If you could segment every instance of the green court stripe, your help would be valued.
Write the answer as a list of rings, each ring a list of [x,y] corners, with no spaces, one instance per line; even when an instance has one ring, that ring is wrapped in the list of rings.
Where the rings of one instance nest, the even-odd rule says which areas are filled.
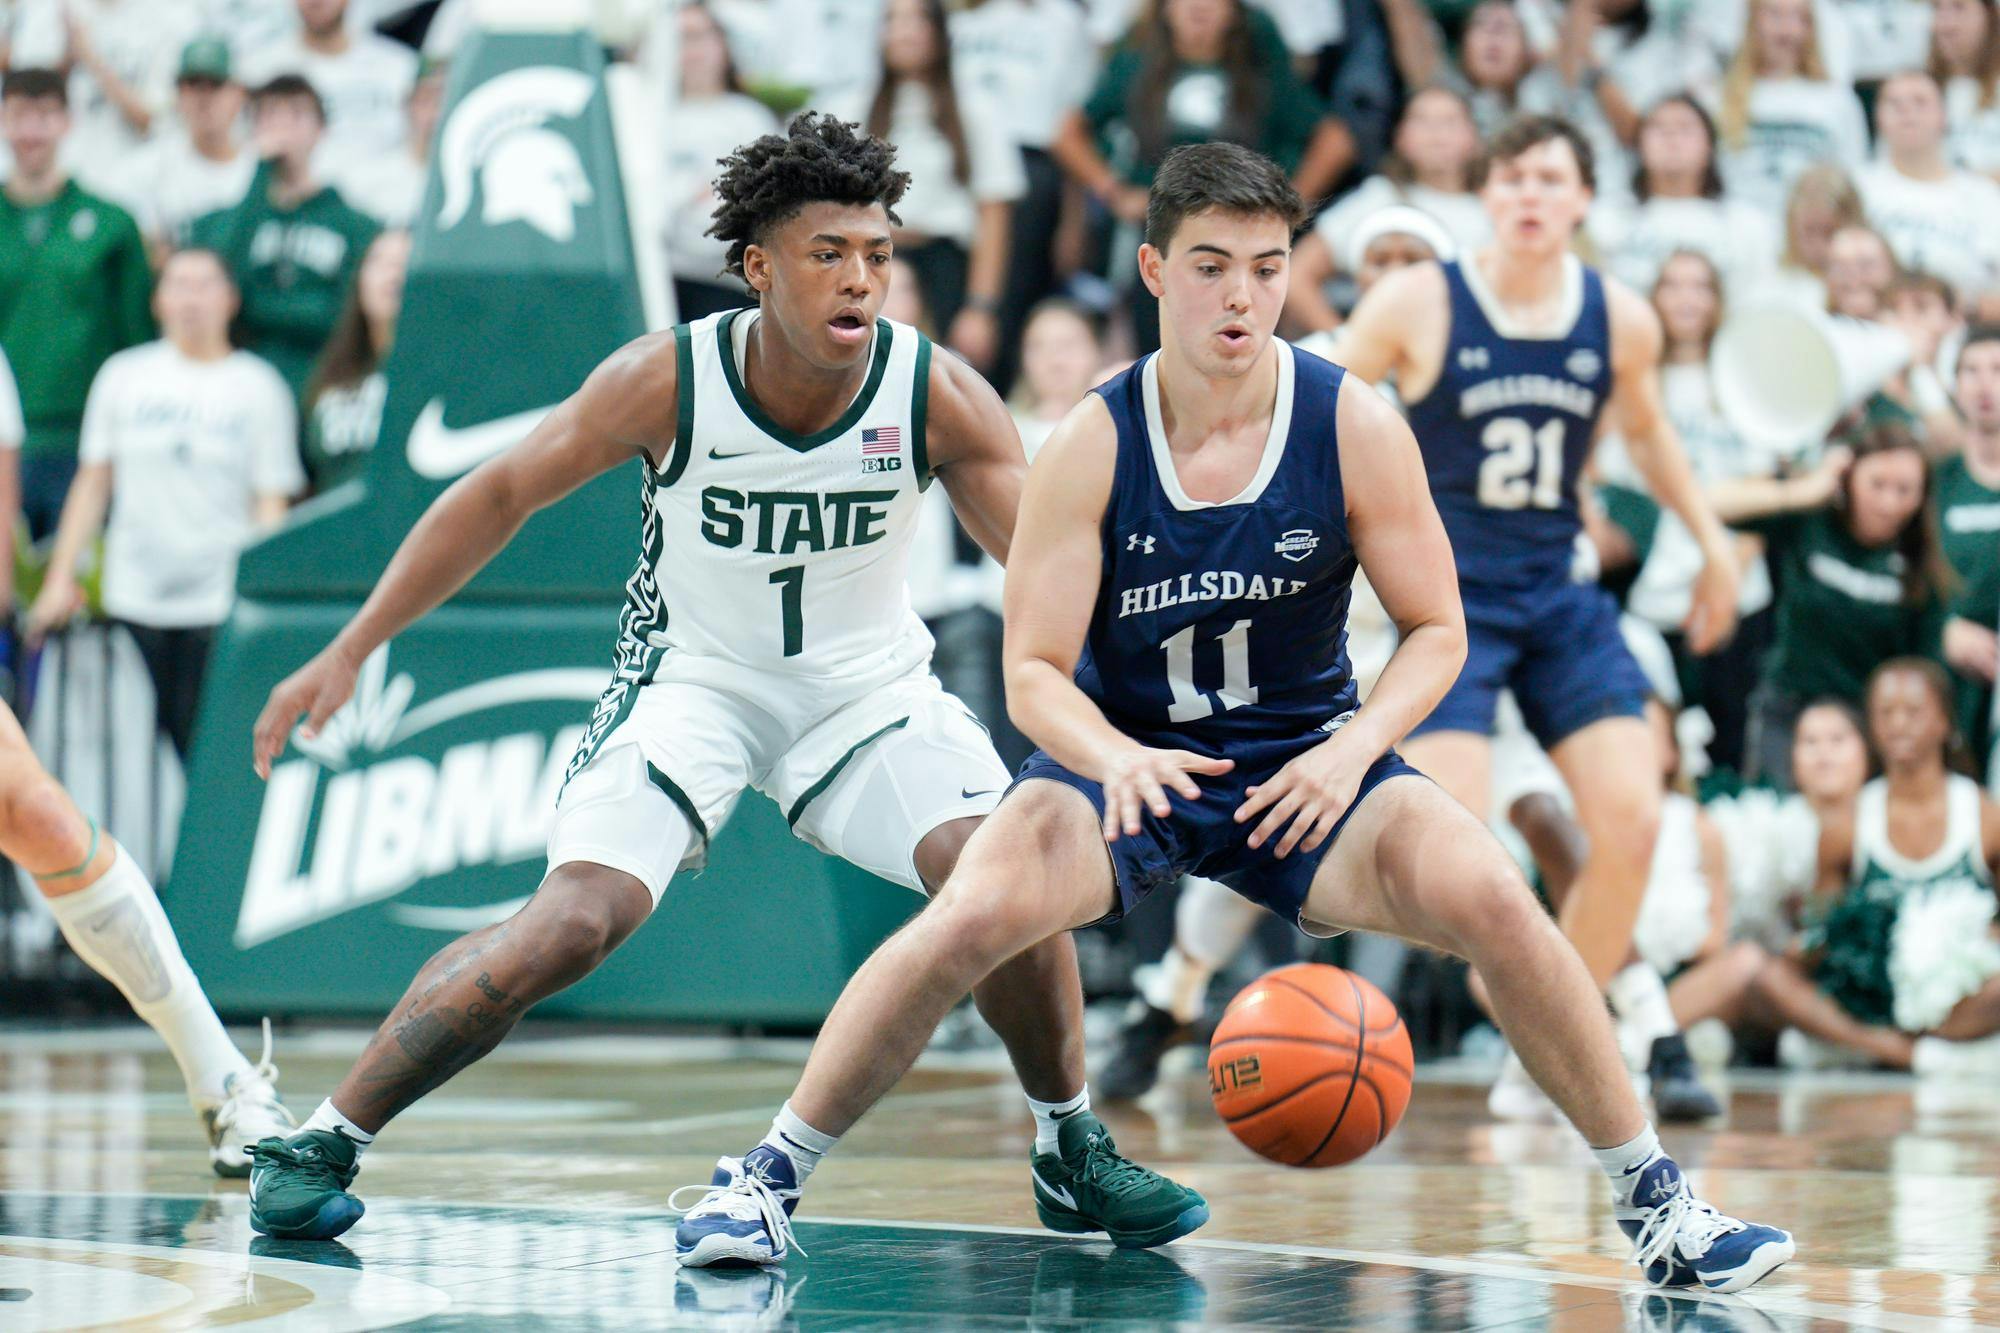
[[[863,388],[841,417],[825,429],[810,436],[803,436],[785,429],[768,416],[743,386],[734,358],[732,328],[734,320],[748,312],[736,309],[723,316],[716,329],[717,351],[727,384],[744,414],[760,431],[788,447],[801,452],[815,448],[847,434],[871,407],[887,367],[893,339],[893,328],[887,320],[877,320],[873,360]]]
[[[647,765],[648,775],[653,784],[666,794],[688,819],[703,843],[709,841],[709,832],[705,823],[692,801],[678,785],[648,760]]]
[[[864,748],[891,731],[904,727],[910,722],[910,717],[903,717],[881,728],[853,746],[816,782],[803,793],[786,814],[788,825],[794,826],[809,804],[826,790],[835,780],[849,762]]]
[[[931,340],[919,332],[913,379],[911,445],[913,467],[920,490],[927,489],[932,480],[928,456],[927,439],[927,415],[932,346]]]
[[[685,469],[692,454],[695,413],[695,376],[690,326],[684,324],[674,326],[677,373],[677,417],[676,438],[659,484],[663,486],[673,486]]]

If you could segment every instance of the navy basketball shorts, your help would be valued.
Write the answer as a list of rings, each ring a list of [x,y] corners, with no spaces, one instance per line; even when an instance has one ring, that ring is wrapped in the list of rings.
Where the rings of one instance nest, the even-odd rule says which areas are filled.
[[[1613,717],[1642,717],[1649,683],[1624,643],[1616,601],[1598,584],[1559,582],[1517,590],[1470,584],[1461,587],[1468,637],[1467,661],[1449,692],[1412,734],[1451,731],[1493,734],[1498,696],[1511,687],[1526,725],[1545,750],[1594,722]]]
[[[1118,920],[1156,891],[1190,874],[1214,879],[1303,929],[1300,915],[1319,864],[1333,848],[1349,818],[1376,787],[1393,776],[1418,773],[1392,749],[1376,760],[1366,773],[1353,801],[1323,843],[1310,853],[1297,846],[1282,860],[1274,855],[1284,829],[1253,850],[1247,840],[1261,818],[1240,824],[1233,819],[1249,788],[1269,780],[1287,761],[1327,740],[1327,731],[1317,729],[1305,735],[1231,742],[1226,753],[1236,766],[1221,776],[1193,774],[1202,794],[1194,801],[1168,790],[1171,813],[1163,819],[1144,808],[1140,834],[1123,834],[1108,844],[1116,882],[1117,906],[1096,924]],[[1089,799],[1101,822],[1105,810],[1102,785],[1067,769],[1039,748],[1023,763],[1008,793],[1029,782],[1047,779],[1073,788]],[[1162,748],[1197,749],[1182,738],[1135,736],[1135,740]]]

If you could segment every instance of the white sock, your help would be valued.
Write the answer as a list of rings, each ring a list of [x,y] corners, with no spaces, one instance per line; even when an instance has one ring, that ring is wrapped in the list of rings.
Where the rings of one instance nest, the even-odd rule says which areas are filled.
[[[1623,1144],[1607,1148],[1594,1148],[1590,1151],[1611,1182],[1617,1206],[1632,1207],[1634,1191],[1643,1170],[1664,1155],[1653,1127],[1649,1122],[1636,1137]]]
[[[1630,964],[1614,975],[1606,988],[1607,997],[1623,1028],[1639,1038],[1642,1045],[1649,1048],[1653,1039],[1678,1033],[1680,1029],[1672,1012],[1665,983],[1654,968],[1642,961]]]
[[[788,1100],[781,1108],[761,1144],[784,1154],[793,1162],[798,1182],[801,1188],[825,1155],[838,1142],[839,1136],[827,1134],[812,1127],[794,1112]]]
[[[1072,1116],[1089,1110],[1088,1086],[1074,1097],[1065,1101],[1054,1103],[1038,1101],[1030,1097],[1026,1099],[1035,1118],[1036,1126],[1035,1152],[1042,1154],[1055,1154],[1059,1149],[1060,1122]]]
[[[162,1038],[181,1068],[191,1101],[202,1110],[224,1101],[226,1079],[251,1070],[248,1062],[228,1036],[189,967],[150,883],[126,851],[118,847],[113,865],[97,882],[79,891],[45,898],[65,939],[77,955],[120,990],[140,1018]]]
[[[338,1130],[355,1143],[357,1160],[362,1149],[374,1141],[375,1135],[362,1129],[338,1110],[330,1098],[323,1101],[297,1132]]]
[[[1170,1014],[1181,1024],[1193,1023],[1200,1016],[1205,1004],[1207,988],[1215,969],[1190,956],[1176,944],[1170,946],[1157,965],[1140,973],[1138,991],[1147,1004]]]

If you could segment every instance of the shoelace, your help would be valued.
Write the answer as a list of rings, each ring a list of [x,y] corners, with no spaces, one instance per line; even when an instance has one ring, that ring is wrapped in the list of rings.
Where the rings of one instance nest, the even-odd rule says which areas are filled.
[[[256,1165],[288,1168],[301,1174],[310,1184],[344,1191],[349,1182],[342,1179],[339,1169],[323,1150],[311,1144],[299,1149],[283,1139],[268,1139],[249,1146],[249,1154]]]
[[[1705,1255],[1710,1245],[1718,1236],[1743,1230],[1743,1222],[1722,1215],[1709,1204],[1699,1201],[1683,1188],[1646,1218],[1635,1240],[1635,1262],[1643,1267],[1670,1256],[1676,1242],[1684,1242],[1683,1253],[1688,1259],[1697,1259]]]
[[[668,1195],[667,1206],[671,1211],[682,1211],[684,1217],[720,1214],[733,1220],[761,1222],[780,1248],[796,1249],[801,1256],[809,1253],[797,1240],[783,1202],[767,1182],[760,1177],[738,1170],[728,1186],[691,1185],[678,1188]],[[693,1189],[705,1191],[702,1200],[684,1212],[674,1201],[679,1195]]]
[[[262,1048],[258,1062],[252,1067],[249,1077],[236,1079],[231,1083],[229,1092],[216,1112],[216,1123],[232,1127],[248,1108],[255,1107],[274,1112],[275,1117],[288,1125],[292,1123],[277,1096],[274,1085],[280,1072],[272,1061],[273,1038],[270,1020],[266,1017],[262,1021]]]
[[[1086,1142],[1083,1165],[1076,1173],[1077,1180],[1093,1185],[1108,1195],[1119,1196],[1135,1192],[1150,1185],[1153,1173],[1119,1155],[1108,1135],[1091,1135]]]

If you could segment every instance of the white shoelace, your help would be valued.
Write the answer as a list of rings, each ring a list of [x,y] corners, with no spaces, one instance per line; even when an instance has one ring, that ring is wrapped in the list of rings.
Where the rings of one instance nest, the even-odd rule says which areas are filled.
[[[808,1253],[794,1236],[790,1217],[776,1193],[762,1178],[738,1169],[728,1186],[700,1185],[683,1186],[670,1193],[666,1206],[672,1211],[682,1211],[674,1201],[679,1195],[693,1189],[705,1191],[701,1201],[683,1212],[684,1218],[719,1214],[733,1220],[761,1222],[779,1250],[796,1249],[802,1256]]]
[[[1683,1188],[1647,1216],[1635,1241],[1635,1262],[1644,1267],[1664,1258],[1680,1243],[1681,1257],[1691,1260],[1701,1258],[1718,1236],[1743,1230],[1743,1222],[1722,1215],[1710,1205],[1694,1198],[1690,1192]]]
[[[271,1059],[273,1046],[271,1023],[267,1016],[262,1022],[262,1049],[259,1060],[252,1068],[248,1077],[238,1077],[231,1082],[228,1094],[216,1111],[217,1125],[226,1128],[234,1127],[247,1113],[262,1113],[273,1122],[282,1123],[287,1129],[295,1128],[295,1123],[278,1098],[275,1087],[279,1072]]]

